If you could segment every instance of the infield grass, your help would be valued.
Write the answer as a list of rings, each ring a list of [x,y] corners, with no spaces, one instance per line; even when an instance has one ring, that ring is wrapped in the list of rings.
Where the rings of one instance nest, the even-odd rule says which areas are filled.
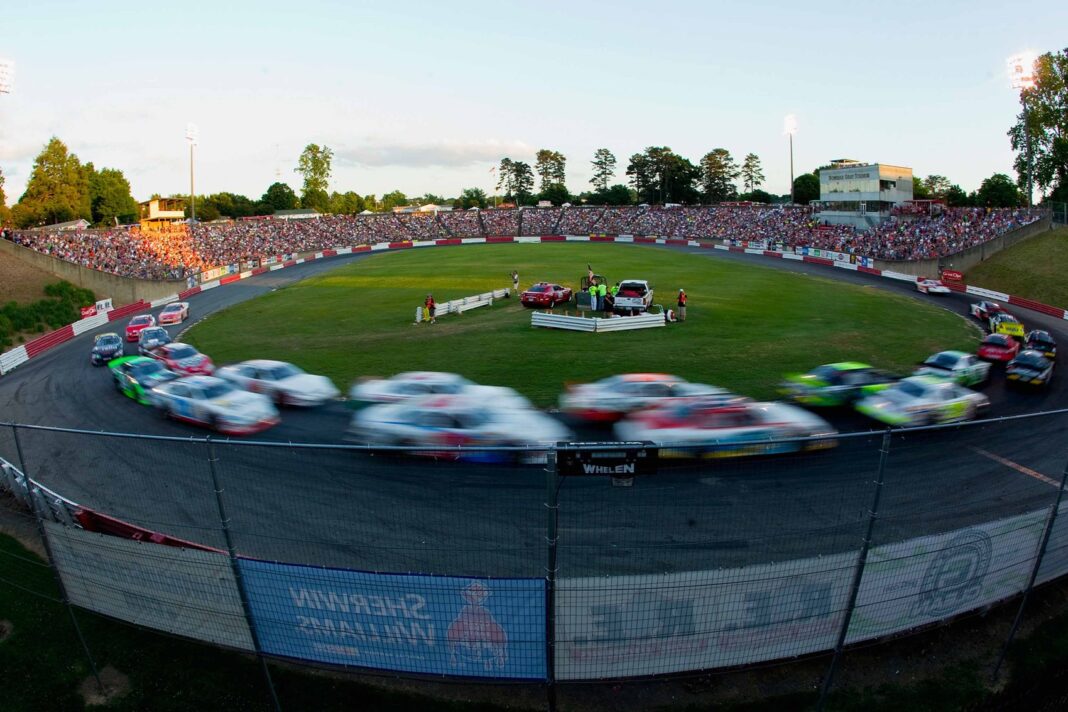
[[[1027,298],[1057,307],[1068,308],[1068,280],[1064,276],[1068,269],[1068,228],[1060,228],[1041,235],[1030,238],[995,255],[966,273],[966,281],[970,284]]]
[[[692,381],[711,383],[754,397],[773,397],[783,374],[841,360],[859,360],[904,373],[932,352],[945,349],[974,350],[980,333],[961,316],[915,299],[870,287],[654,247],[585,243],[581,244],[495,245],[410,250],[374,255],[208,317],[189,332],[186,339],[221,363],[266,357],[293,362],[310,372],[328,375],[343,389],[360,376],[388,376],[407,369],[455,371],[481,383],[514,387],[542,407],[554,405],[566,382],[583,382],[622,372],[647,371],[674,373]],[[540,279],[577,287],[588,263],[612,282],[626,278],[647,278],[656,289],[656,302],[673,308],[678,288],[685,288],[690,299],[687,322],[649,330],[594,334],[531,328],[530,313],[514,298],[458,315],[445,315],[435,324],[412,325],[415,311],[430,291],[439,302],[511,286],[510,271],[519,270],[521,289]]]

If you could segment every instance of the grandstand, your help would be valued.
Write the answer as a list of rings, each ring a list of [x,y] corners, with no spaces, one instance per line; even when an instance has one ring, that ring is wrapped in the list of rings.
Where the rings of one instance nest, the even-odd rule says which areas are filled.
[[[1042,217],[1041,211],[1018,209],[957,208],[893,215],[867,232],[850,226],[824,224],[810,208],[757,205],[722,206],[588,206],[319,216],[301,221],[266,219],[215,222],[193,225],[158,221],[149,229],[139,227],[102,230],[40,230],[8,232],[6,238],[31,249],[87,267],[123,276],[147,279],[176,279],[221,265],[245,264],[267,256],[387,242],[528,235],[625,235],[703,240],[733,240],[796,247],[812,247],[886,260],[913,260],[941,258],[989,241]]]

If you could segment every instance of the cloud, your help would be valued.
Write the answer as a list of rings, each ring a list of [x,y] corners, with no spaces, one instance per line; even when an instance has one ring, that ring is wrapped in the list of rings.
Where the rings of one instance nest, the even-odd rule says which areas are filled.
[[[461,167],[481,163],[498,163],[504,156],[516,159],[532,158],[535,152],[532,147],[520,141],[451,141],[404,143],[368,139],[359,145],[339,147],[334,154],[339,164],[369,167],[396,166],[421,168],[426,167]]]

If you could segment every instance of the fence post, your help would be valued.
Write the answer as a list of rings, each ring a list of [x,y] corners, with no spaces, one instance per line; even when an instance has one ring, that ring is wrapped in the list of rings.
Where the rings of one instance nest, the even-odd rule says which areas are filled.
[[[558,456],[556,450],[552,448],[547,455],[546,478],[546,571],[545,575],[546,585],[546,643],[547,709],[551,712],[555,712],[557,708],[555,670],[555,590],[558,567],[557,562],[558,527]]]
[[[251,634],[256,656],[260,663],[262,672],[266,681],[274,708],[278,712],[282,710],[268,665],[263,655],[258,633],[251,613],[247,591],[244,584],[225,506],[221,484],[217,473],[214,441],[210,435],[205,439],[209,454],[208,461],[218,512],[224,535],[228,555],[237,586],[244,615]]]
[[[61,601],[68,613],[80,644],[88,662],[99,691],[102,696],[107,694],[99,674],[98,669],[77,620],[60,573],[54,562],[54,558],[44,525],[42,515],[37,505],[37,496],[35,496],[35,483],[28,474],[18,432],[18,425],[11,423],[15,446],[23,476],[25,478],[31,510],[34,516],[39,536],[45,549],[49,565],[60,593]]]
[[[885,467],[890,447],[891,431],[888,427],[883,434],[872,502],[869,513],[866,531],[854,571],[847,605],[831,662],[825,675],[821,688],[817,709],[823,711],[842,652],[855,607],[872,539],[875,522],[878,516],[879,506],[884,480]]]
[[[1056,498],[1045,524],[1036,559],[1011,628],[999,654],[999,656],[992,673],[992,680],[997,680],[1006,655],[1022,621],[1024,611],[1038,575],[1041,563],[1044,557],[1047,547],[1068,480],[1068,461],[1066,461]]]

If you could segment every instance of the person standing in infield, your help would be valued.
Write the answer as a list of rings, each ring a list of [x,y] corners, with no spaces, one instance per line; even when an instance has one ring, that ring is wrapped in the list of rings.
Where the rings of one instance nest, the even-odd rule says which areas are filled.
[[[513,289],[517,297],[519,294],[519,276],[517,271],[513,270],[511,273],[513,284]]]
[[[684,290],[680,288],[679,290],[677,302],[677,317],[678,321],[683,322],[686,320],[686,314],[687,296]]]

